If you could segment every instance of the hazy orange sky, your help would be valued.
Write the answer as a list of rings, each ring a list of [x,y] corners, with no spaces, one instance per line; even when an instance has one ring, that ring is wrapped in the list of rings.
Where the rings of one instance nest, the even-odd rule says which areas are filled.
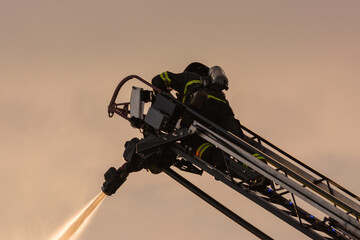
[[[107,118],[107,106],[118,81],[130,74],[136,74],[148,79],[165,70],[180,72],[192,61],[200,61],[208,65],[221,65],[230,79],[227,96],[237,116],[243,124],[327,176],[359,195],[360,169],[359,143],[360,131],[360,96],[358,92],[360,88],[360,2],[327,0],[311,1],[239,1],[166,1],[162,0],[136,1],[94,1],[76,0],[50,1],[0,0],[0,178],[1,190],[0,239],[48,239],[85,205],[99,193],[105,171],[111,166],[119,167],[122,163],[123,142],[141,134],[121,118]],[[112,197],[106,198],[89,223],[77,239],[93,240],[98,239],[257,239],[252,235],[163,174],[153,175],[144,171],[131,175],[122,188]],[[196,177],[184,175],[256,226],[275,239],[307,239],[305,236],[243,197],[233,193],[209,176]]]

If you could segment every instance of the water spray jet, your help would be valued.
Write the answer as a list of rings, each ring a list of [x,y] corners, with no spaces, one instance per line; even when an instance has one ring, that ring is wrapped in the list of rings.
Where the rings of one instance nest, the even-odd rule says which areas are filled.
[[[117,170],[113,167],[109,168],[107,172],[104,174],[105,180],[101,188],[102,192],[93,199],[76,217],[71,220],[61,232],[58,236],[54,237],[53,240],[69,240],[75,233],[79,231],[80,228],[88,219],[100,205],[104,199],[107,195],[109,196],[115,193],[120,186],[126,181],[128,174],[126,169],[126,165]]]
[[[70,221],[69,222],[61,233],[57,236],[51,239],[56,240],[69,240],[80,228],[88,219],[100,205],[104,199],[106,195],[102,192],[92,200],[75,218]]]

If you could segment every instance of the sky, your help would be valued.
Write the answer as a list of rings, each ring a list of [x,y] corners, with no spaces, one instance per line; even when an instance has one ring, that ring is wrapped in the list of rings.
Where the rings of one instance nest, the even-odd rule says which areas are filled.
[[[238,1],[222,1],[106,0],[102,1],[80,0],[48,1],[0,0],[0,182],[1,190],[0,239],[49,239],[91,200],[99,194],[105,171],[111,166],[118,167],[123,164],[122,154],[125,142],[133,137],[141,137],[140,133],[119,117],[107,118],[107,106],[118,82],[127,75],[136,74],[148,80],[162,71],[182,72],[190,62],[199,61],[209,66],[221,65],[229,78],[229,90],[225,93],[236,115],[242,124],[358,195],[360,191],[358,140],[360,136],[360,94],[360,44],[360,2],[355,0],[341,1],[330,0],[306,1],[280,0]],[[253,235],[227,218],[164,174],[156,175],[143,171],[131,175],[114,196],[107,197],[76,239],[220,239],[257,239]],[[304,235],[243,197],[236,194],[206,174],[202,177],[183,175],[244,218],[275,239],[308,239]],[[128,100],[130,84],[120,93],[119,102]]]

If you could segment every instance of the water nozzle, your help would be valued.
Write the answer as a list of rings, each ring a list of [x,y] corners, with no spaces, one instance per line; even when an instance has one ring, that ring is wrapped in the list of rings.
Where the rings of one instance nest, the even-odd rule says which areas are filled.
[[[113,167],[110,167],[104,175],[105,181],[103,184],[103,186],[101,188],[104,193],[109,196],[110,196],[115,193],[120,186],[126,181],[128,174],[126,168],[127,167],[122,167],[117,170]]]

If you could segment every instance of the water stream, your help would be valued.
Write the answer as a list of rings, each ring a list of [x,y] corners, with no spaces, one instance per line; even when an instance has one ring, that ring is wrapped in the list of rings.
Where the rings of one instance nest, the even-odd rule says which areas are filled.
[[[93,199],[88,206],[87,206],[81,211],[79,215],[78,215],[68,223],[60,233],[55,237],[51,239],[53,240],[69,240],[79,229],[94,212],[100,205],[106,196],[102,191],[98,196]]]

